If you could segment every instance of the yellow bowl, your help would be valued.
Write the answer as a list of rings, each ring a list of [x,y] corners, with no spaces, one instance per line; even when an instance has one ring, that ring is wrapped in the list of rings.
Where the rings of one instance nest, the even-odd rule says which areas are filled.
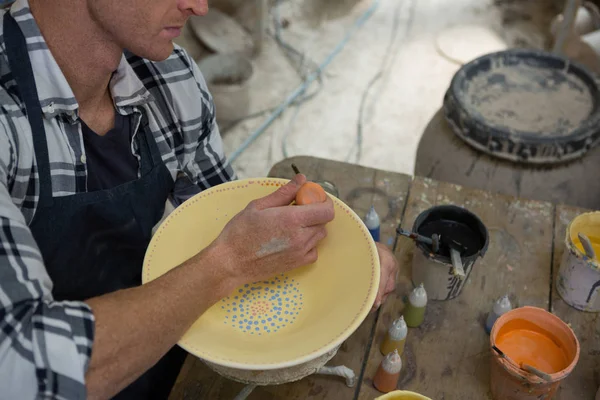
[[[422,395],[413,392],[405,391],[394,391],[389,393],[382,396],[376,398],[375,400],[431,400],[431,399]]]
[[[318,262],[265,281],[244,285],[206,311],[185,334],[178,344],[187,351],[210,362],[227,367],[254,370],[278,369],[305,363],[337,347],[356,330],[368,314],[374,302],[379,284],[380,266],[375,244],[362,220],[346,205],[331,195],[334,202],[336,215],[334,220],[327,225],[328,236],[319,246]],[[179,207],[162,223],[151,241],[144,260],[142,282],[146,283],[164,274],[205,248],[219,235],[226,223],[252,200],[265,196],[285,184],[289,180],[260,178],[242,180],[219,185],[194,196]]]

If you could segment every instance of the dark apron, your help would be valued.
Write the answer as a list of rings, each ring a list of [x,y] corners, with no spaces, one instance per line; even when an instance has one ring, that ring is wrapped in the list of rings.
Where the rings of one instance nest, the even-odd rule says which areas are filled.
[[[31,126],[40,187],[38,206],[30,228],[42,254],[46,268],[53,282],[53,295],[55,300],[83,300],[115,291],[140,285],[143,259],[151,238],[151,229],[161,218],[167,198],[174,185],[171,175],[162,160],[156,143],[149,129],[142,129],[137,135],[140,152],[141,178],[121,185],[112,189],[53,198],[48,150],[41,109],[24,37],[16,21],[7,11],[4,17],[4,35],[11,71],[16,81],[20,96],[26,107],[28,119]],[[166,399],[185,359],[185,352],[176,345],[152,368],[118,395],[116,399]]]

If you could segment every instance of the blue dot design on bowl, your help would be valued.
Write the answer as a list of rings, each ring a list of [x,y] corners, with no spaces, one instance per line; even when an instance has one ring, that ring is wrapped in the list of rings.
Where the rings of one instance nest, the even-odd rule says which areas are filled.
[[[224,324],[228,325],[235,329],[247,334],[262,336],[275,333],[289,325],[293,324],[303,307],[303,295],[299,288],[299,283],[285,274],[282,274],[272,279],[245,285],[237,289],[235,293],[221,301],[221,309],[225,311]]]

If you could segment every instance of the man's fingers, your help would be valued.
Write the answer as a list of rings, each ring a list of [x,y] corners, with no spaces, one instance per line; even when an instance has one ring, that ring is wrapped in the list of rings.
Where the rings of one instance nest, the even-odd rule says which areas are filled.
[[[386,284],[385,293],[388,294],[394,291],[396,286],[396,276],[395,278],[396,273],[395,269],[393,269],[388,277],[387,283]]]
[[[302,264],[307,265],[312,264],[316,262],[318,258],[318,251],[316,247],[314,247],[305,255],[304,259],[304,263]]]
[[[396,285],[396,276],[398,271],[397,264],[394,262],[389,268],[387,275],[387,279],[384,292],[385,294],[386,295],[394,291],[395,291]]]
[[[323,225],[333,220],[335,215],[333,202],[329,196],[328,196],[326,201],[322,203],[315,203],[306,205],[296,206],[294,210],[296,220],[302,227],[309,227],[317,225]]]
[[[388,294],[385,294],[382,298],[381,303],[382,305],[385,304],[385,303],[387,300],[389,296],[389,292]]]
[[[311,249],[316,248],[320,241],[324,239],[327,235],[327,231],[324,225],[320,226],[317,226],[309,228],[303,228],[309,230],[313,233],[312,234],[308,240],[306,247],[307,249]]]
[[[395,290],[395,281],[388,276],[386,281],[382,281],[380,284],[379,290],[375,301],[373,305],[373,310],[375,310],[385,303],[390,294]],[[385,280],[386,278],[382,276],[382,280]]]
[[[381,305],[382,304],[381,300],[382,299],[378,296],[375,301],[372,307],[372,311],[376,311]]]
[[[389,263],[391,260],[381,257],[380,284],[378,290],[377,296],[373,306],[373,310],[375,310],[381,306],[387,299],[390,293],[391,293],[395,290],[396,282],[395,278],[396,270],[394,265]],[[387,250],[381,250],[380,246],[378,246],[379,250],[383,252]]]
[[[254,203],[258,209],[262,210],[269,208],[285,206],[289,205],[294,200],[299,189],[306,182],[306,178],[303,174],[298,174],[289,182],[272,193],[262,198],[255,200]]]

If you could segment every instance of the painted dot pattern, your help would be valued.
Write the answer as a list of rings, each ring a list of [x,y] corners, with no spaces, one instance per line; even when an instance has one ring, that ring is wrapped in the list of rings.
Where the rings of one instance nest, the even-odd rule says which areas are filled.
[[[258,336],[273,334],[295,322],[304,305],[304,299],[299,287],[299,283],[285,274],[282,274],[271,279],[244,285],[233,294],[220,302],[221,309],[225,312],[223,323],[243,333]]]

